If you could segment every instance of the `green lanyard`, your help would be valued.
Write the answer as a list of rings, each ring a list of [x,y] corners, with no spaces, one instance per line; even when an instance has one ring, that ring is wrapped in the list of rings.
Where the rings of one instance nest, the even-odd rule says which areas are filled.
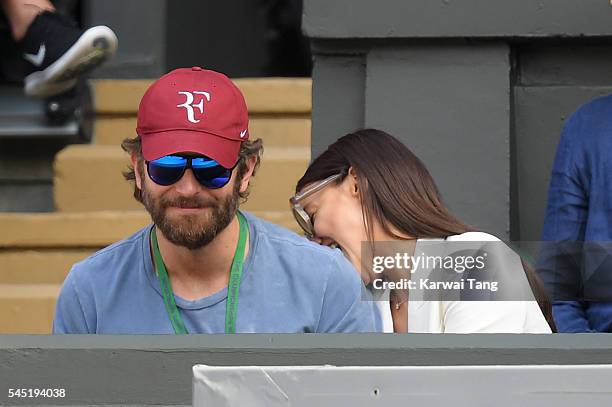
[[[228,289],[226,308],[225,333],[236,333],[236,323],[239,291],[243,267],[245,250],[248,233],[248,223],[245,217],[239,212],[236,213],[239,221],[239,238],[231,267]],[[171,285],[164,262],[159,249],[155,228],[152,229],[152,240],[155,262],[155,266],[167,312],[176,334],[188,334],[182,318],[176,305]]]

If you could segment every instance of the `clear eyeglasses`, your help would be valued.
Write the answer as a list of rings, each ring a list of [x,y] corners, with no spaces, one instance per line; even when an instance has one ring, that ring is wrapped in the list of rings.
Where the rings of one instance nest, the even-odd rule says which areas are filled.
[[[338,173],[313,184],[303,191],[290,198],[290,205],[294,216],[297,222],[304,232],[307,238],[312,239],[314,236],[314,226],[310,217],[306,211],[305,211],[300,202],[306,198],[321,190],[343,176],[343,173]]]

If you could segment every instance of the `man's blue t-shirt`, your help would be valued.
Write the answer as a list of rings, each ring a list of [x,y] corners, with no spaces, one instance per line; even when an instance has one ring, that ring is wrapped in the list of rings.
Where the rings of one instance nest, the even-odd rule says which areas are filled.
[[[339,251],[315,244],[285,229],[243,212],[249,223],[249,252],[245,261],[239,294],[236,333],[376,332],[381,330],[381,323],[373,302],[362,299],[362,283],[357,272]],[[174,330],[168,316],[150,254],[150,225],[126,239],[112,245],[75,264],[64,282],[57,304],[53,328],[54,333],[141,334],[173,334]],[[224,333],[227,292],[227,288],[193,302],[174,296],[188,333]]]

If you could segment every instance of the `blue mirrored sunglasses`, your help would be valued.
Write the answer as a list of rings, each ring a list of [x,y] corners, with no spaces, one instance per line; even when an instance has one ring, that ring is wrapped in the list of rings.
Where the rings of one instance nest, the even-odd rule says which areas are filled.
[[[201,156],[197,157],[192,157],[176,155],[168,155],[155,160],[146,162],[148,175],[156,184],[164,186],[172,185],[180,180],[188,168],[192,170],[193,174],[200,184],[210,189],[216,189],[225,186],[230,180],[233,168],[228,169],[222,166],[214,160],[210,158]]]

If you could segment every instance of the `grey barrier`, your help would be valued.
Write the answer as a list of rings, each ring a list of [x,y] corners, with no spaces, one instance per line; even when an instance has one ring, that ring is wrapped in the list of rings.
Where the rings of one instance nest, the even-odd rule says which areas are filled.
[[[606,391],[612,376],[612,365],[575,365],[553,366],[549,365],[491,366],[341,366],[240,366],[236,367],[196,365],[193,370],[193,407],[227,407],[231,406],[272,407],[290,406],[295,407],[361,407],[406,405],[435,406],[450,405],[459,407],[488,406],[512,407],[517,406],[574,406],[578,404],[608,405],[612,403],[612,392]]]
[[[190,405],[192,397],[192,366],[199,364],[218,366],[307,366],[311,365],[364,366],[575,365],[612,364],[612,336],[605,334],[505,335],[456,335],[328,334],[278,335],[256,334],[233,335],[145,336],[92,336],[86,335],[34,336],[0,335],[0,405],[140,405]],[[8,397],[9,389],[65,389],[65,397],[39,398]]]

